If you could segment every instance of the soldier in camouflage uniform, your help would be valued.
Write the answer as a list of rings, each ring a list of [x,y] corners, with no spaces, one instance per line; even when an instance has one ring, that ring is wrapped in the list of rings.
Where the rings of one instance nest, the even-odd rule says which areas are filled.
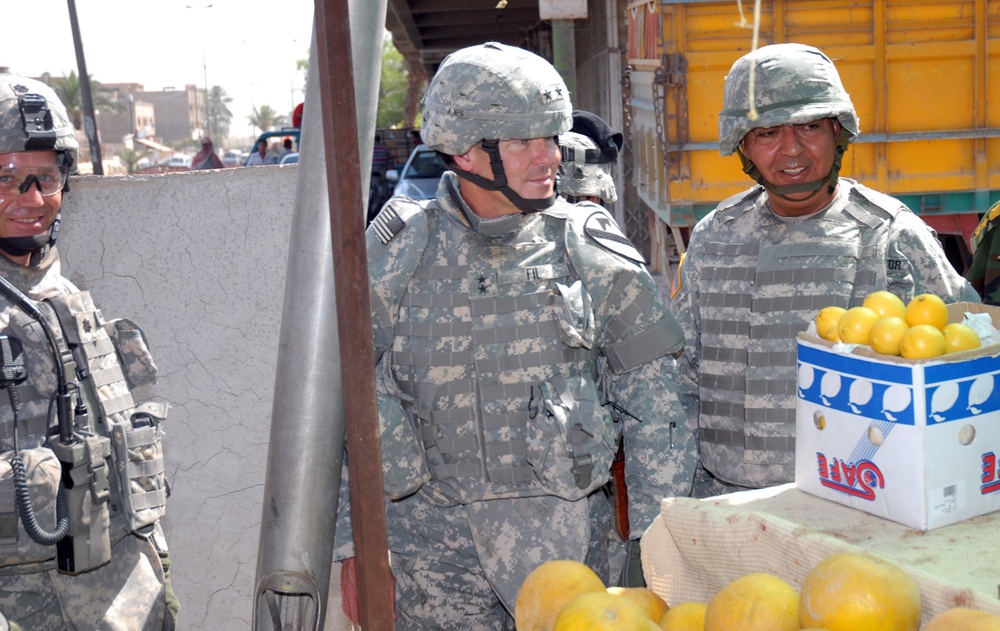
[[[617,158],[624,141],[623,133],[613,131],[604,120],[590,112],[577,110],[573,112],[573,125],[569,131],[559,136],[559,142],[562,158],[559,169],[560,183],[559,194],[572,203],[587,201],[610,207],[618,198],[611,172],[611,165]]]
[[[825,305],[859,306],[870,292],[888,289],[906,301],[926,291],[940,296],[947,302],[978,299],[974,291],[949,263],[933,231],[901,202],[839,175],[842,156],[859,131],[857,115],[831,60],[817,49],[796,43],[765,46],[738,59],[726,78],[723,109],[719,121],[721,155],[738,154],[746,171],[759,185],[723,201],[694,227],[672,291],[671,306],[686,335],[685,364],[694,385],[684,393],[685,406],[698,418],[700,465],[696,493],[703,496],[743,487],[759,487],[790,482],[794,477],[796,365],[796,337]]]
[[[106,321],[89,296],[62,276],[55,242],[63,193],[77,160],[78,142],[63,104],[47,85],[22,77],[0,74],[0,335],[3,365],[0,375],[0,610],[12,628],[29,631],[114,629],[124,631],[173,629],[178,606],[169,587],[169,556],[158,520],[165,506],[166,490],[159,424],[165,418],[166,404],[153,402],[138,404],[132,397],[132,387],[153,382],[156,370],[139,329],[129,320]]]
[[[970,240],[970,247],[972,254],[972,261],[966,273],[966,277],[981,296],[985,304],[1000,306],[1000,228],[1000,202],[997,202],[986,212]]]
[[[526,574],[548,559],[571,559],[588,563],[607,581],[606,545],[611,512],[603,490],[620,433],[629,445],[626,475],[631,496],[630,515],[635,540],[658,514],[661,498],[689,493],[695,459],[694,440],[676,394],[676,360],[684,342],[640,256],[603,207],[588,203],[571,205],[554,194],[560,155],[556,137],[570,129],[571,103],[563,80],[549,63],[532,53],[493,42],[456,51],[444,61],[424,96],[422,139],[449,163],[434,200],[419,202],[398,196],[389,201],[367,231],[378,383],[383,473],[386,488],[388,535],[395,589],[397,629],[511,629],[516,594]],[[344,564],[344,583],[350,585],[353,561]],[[341,542],[348,532],[342,520],[336,531]]]

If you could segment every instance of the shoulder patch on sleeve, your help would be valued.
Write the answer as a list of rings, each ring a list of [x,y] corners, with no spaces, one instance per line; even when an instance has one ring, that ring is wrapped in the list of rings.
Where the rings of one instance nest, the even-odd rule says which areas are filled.
[[[371,223],[369,228],[380,242],[387,245],[405,226],[405,222],[397,213],[392,205],[386,205]]]
[[[601,246],[614,253],[641,264],[646,262],[641,254],[624,234],[613,219],[605,211],[595,211],[586,220],[584,226],[584,232]]]
[[[682,284],[681,269],[685,259],[686,253],[680,253],[676,274],[671,287],[669,296],[672,300],[682,288]]]

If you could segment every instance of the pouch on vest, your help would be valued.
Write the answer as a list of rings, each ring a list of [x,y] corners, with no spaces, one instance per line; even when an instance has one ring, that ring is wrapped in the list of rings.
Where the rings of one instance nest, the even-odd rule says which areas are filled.
[[[412,397],[408,396],[399,389],[391,372],[391,352],[386,351],[376,367],[376,388],[384,491],[391,499],[400,499],[417,491],[430,477],[422,445],[416,434],[412,417],[412,405],[407,405],[405,411],[402,403],[412,401]]]
[[[168,405],[163,402],[147,402],[136,407],[126,423],[115,423],[111,427],[115,459],[119,481],[123,489],[122,495],[130,530],[137,530],[154,523],[165,513],[168,490],[165,474],[165,462],[163,453],[161,423],[166,419]]]
[[[145,336],[142,331],[133,321],[126,319],[116,319],[106,324],[104,328],[116,348],[125,378],[131,388],[154,383],[158,371],[147,345]]]
[[[527,426],[527,458],[543,487],[552,494],[570,501],[584,497],[607,481],[613,457],[615,441],[611,417],[600,401],[595,385],[583,376],[557,377],[532,387],[532,398],[529,404],[529,418]]]
[[[592,348],[595,337],[595,320],[590,293],[584,288],[582,281],[578,279],[570,286],[557,283],[558,293],[553,300],[557,309],[561,340],[567,345],[573,348]]]
[[[5,566],[46,561],[55,557],[57,548],[36,543],[27,533],[18,515],[15,499],[13,472],[10,461],[13,452],[5,452],[0,459],[0,561]],[[56,500],[61,478],[61,465],[52,450],[45,446],[18,451],[25,466],[27,488],[38,524],[46,531],[54,531],[56,526]]]

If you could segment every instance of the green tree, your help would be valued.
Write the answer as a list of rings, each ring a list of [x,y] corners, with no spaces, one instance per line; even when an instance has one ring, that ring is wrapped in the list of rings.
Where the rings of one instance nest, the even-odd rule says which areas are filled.
[[[280,114],[268,105],[262,105],[259,110],[255,107],[252,115],[248,117],[248,121],[255,127],[263,131],[267,131],[285,124],[285,116]]]
[[[379,92],[379,98],[376,119],[376,128],[386,128],[394,126],[402,126],[404,122],[404,109],[407,95],[408,79],[405,61],[394,45],[390,34],[386,32],[383,40]]]
[[[82,93],[79,78],[74,70],[67,76],[52,79],[52,87],[62,101],[76,129],[83,130],[83,104]],[[127,107],[125,103],[115,99],[112,91],[102,86],[99,82],[95,81],[90,75],[91,95],[95,112],[103,111],[119,114],[124,113]]]
[[[134,173],[138,168],[138,162],[148,155],[144,152],[140,153],[126,148],[119,155],[119,159],[123,162],[127,169],[128,173]]]
[[[228,137],[233,115],[228,106],[233,100],[221,86],[216,85],[211,88],[207,96],[207,103],[208,117],[207,126],[209,135],[218,143],[220,138]]]
[[[411,127],[415,125],[415,120],[407,120],[406,106],[408,97],[414,103],[419,100],[419,95],[414,96],[415,91],[420,88],[411,79],[407,64],[395,46],[389,32],[385,30],[382,49],[379,95],[376,117],[376,128],[386,128],[395,126]],[[309,59],[297,60],[296,66],[298,70],[302,71],[304,76],[308,73]],[[410,118],[417,119],[412,114]],[[418,77],[417,84],[421,83]]]

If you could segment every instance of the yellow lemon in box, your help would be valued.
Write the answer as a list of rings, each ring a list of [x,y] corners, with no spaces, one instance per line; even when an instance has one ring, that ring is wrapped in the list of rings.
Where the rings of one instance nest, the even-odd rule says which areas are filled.
[[[948,322],[948,313],[947,306],[941,298],[933,294],[926,293],[915,296],[907,305],[905,319],[910,326],[921,324],[929,325],[942,330]]]
[[[839,342],[838,324],[840,319],[847,310],[838,306],[829,306],[820,310],[816,317],[815,322],[818,336],[830,342]]]
[[[886,290],[880,290],[870,294],[863,300],[863,306],[871,308],[883,317],[892,316],[896,316],[905,319],[906,309],[906,304],[895,294]]]
[[[910,359],[924,359],[936,357],[944,354],[946,346],[945,336],[940,329],[928,324],[917,324],[909,328],[903,335],[900,341],[899,350],[902,357]]]
[[[977,349],[981,347],[981,341],[978,334],[974,330],[968,326],[960,323],[950,323],[944,326],[942,331],[945,337],[945,353],[952,353],[967,350]]]
[[[879,318],[879,314],[869,307],[860,306],[848,309],[841,317],[838,323],[838,334],[841,341],[848,344],[869,344],[870,334],[872,327]]]
[[[909,327],[903,318],[896,316],[886,316],[877,320],[871,328],[869,342],[871,347],[875,352],[892,356],[900,356],[900,344],[903,336]]]

